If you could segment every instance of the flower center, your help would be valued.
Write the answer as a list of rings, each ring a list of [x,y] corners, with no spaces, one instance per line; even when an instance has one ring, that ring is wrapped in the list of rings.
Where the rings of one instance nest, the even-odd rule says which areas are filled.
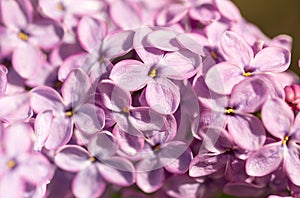
[[[7,167],[10,169],[12,169],[16,166],[16,162],[13,160],[9,160],[7,163]]]
[[[121,110],[125,113],[129,113],[130,112],[129,108],[125,107]]]
[[[213,59],[217,59],[218,58],[217,54],[213,51],[210,51],[210,54]]]
[[[29,37],[30,36],[26,33],[22,31],[21,30],[18,34],[18,38],[24,41],[28,41]]]
[[[94,157],[90,157],[89,160],[91,162],[95,162],[96,160],[96,158]]]
[[[68,117],[72,117],[73,116],[75,112],[73,110],[69,110],[65,112],[65,115]]]
[[[245,72],[244,71],[243,76],[247,77],[251,77],[252,75],[252,73],[250,72]]]
[[[149,74],[149,76],[153,78],[157,76],[157,71],[154,69],[152,69]]]
[[[65,9],[64,5],[62,3],[58,3],[56,7],[57,10],[60,11],[64,11]]]
[[[288,139],[289,141],[289,136],[286,135],[283,139],[282,141],[282,145],[287,145]]]
[[[157,144],[153,146],[152,145],[152,150],[155,151],[159,150],[160,148],[160,144],[159,143]]]
[[[225,110],[225,114],[228,115],[233,115],[234,113],[234,107],[227,107]]]
[[[100,57],[99,61],[100,63],[104,63],[105,61],[105,56],[104,55]]]

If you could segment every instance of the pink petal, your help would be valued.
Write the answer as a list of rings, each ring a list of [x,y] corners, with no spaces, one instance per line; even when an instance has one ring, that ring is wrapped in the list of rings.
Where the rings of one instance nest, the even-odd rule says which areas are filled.
[[[189,13],[191,18],[192,18],[199,21],[203,24],[207,24],[211,23],[220,19],[220,14],[213,5],[207,4],[203,4],[199,6],[198,6],[193,9],[191,9]]]
[[[12,57],[12,63],[14,68],[19,75],[24,78],[29,78],[33,75],[38,72],[42,64],[43,60],[41,51],[35,46],[32,45],[28,43],[27,43],[23,45],[20,45],[14,49],[14,51]]]
[[[281,72],[285,71],[289,67],[291,59],[291,55],[289,51],[283,48],[277,47],[268,47],[263,49],[256,54],[252,63],[251,66],[255,68],[259,71],[266,72]]]
[[[39,2],[39,6],[40,6],[43,13],[51,18],[56,20],[59,21],[63,16],[65,12],[58,9],[57,8],[60,2],[59,0],[51,1],[44,0],[40,0]]]
[[[30,2],[30,1],[25,0],[21,2],[23,3],[18,3],[18,1],[9,0],[7,1],[1,1],[2,20],[4,24],[8,27],[22,29],[26,27],[30,22],[32,18],[32,6]]]
[[[196,74],[197,70],[199,69],[200,61],[200,56],[188,50],[180,50],[175,52],[169,53],[167,53],[157,67],[158,71],[159,71],[159,75],[173,79],[184,80],[182,79],[187,79],[191,77]]]
[[[186,175],[175,175],[173,176],[172,176],[165,182],[164,189],[169,196],[171,197],[178,198],[182,197],[189,198],[193,198],[200,197],[200,193],[201,193],[199,189],[200,189],[201,183],[196,182],[194,179]]]
[[[44,183],[51,179],[53,175],[54,172],[50,164],[50,163],[43,155],[39,154],[32,154],[30,155],[22,156],[22,163],[18,170],[19,170],[21,178],[28,182],[35,185]]]
[[[190,163],[192,159],[192,153],[189,147],[185,143],[177,141],[173,141],[164,145],[160,153],[160,159],[167,171],[168,171],[172,173],[179,174],[185,173],[189,168]]]
[[[174,4],[170,4],[161,10],[156,17],[156,24],[160,26],[165,26],[172,25],[177,23],[185,17],[188,13],[188,9],[185,5],[181,4],[173,3]]]
[[[0,178],[0,197],[5,197],[16,198],[23,197],[25,189],[25,185],[24,183],[17,173],[9,173],[7,174],[6,174]]]
[[[239,10],[234,3],[228,0],[214,0],[214,2],[216,6],[222,15],[228,19],[235,22],[243,20]]]
[[[103,132],[98,133],[92,138],[91,139],[88,145],[88,150],[92,153],[90,154],[96,157],[100,160],[102,160],[102,158],[106,158],[110,157],[116,153],[118,149],[119,146],[117,141],[116,139],[110,132],[106,131],[101,131]]]
[[[201,133],[199,135],[202,139],[203,140],[202,145],[204,148],[210,152],[215,153],[224,153],[229,148],[233,148],[234,144],[233,145],[233,140],[231,136],[229,134],[224,128],[212,126],[206,126],[202,128],[201,128],[199,133]]]
[[[4,65],[0,65],[0,96],[3,96],[5,93],[7,85],[7,75],[8,71],[6,67]]]
[[[177,109],[179,105],[180,99],[180,95],[179,88],[171,81],[167,79],[159,78],[154,81],[150,81],[147,86],[146,89],[146,99],[149,106],[154,110],[159,113],[164,114],[169,114],[174,113]]]
[[[145,27],[138,29],[135,33],[133,43],[134,48],[138,55],[145,64],[148,65],[153,66],[153,65],[158,63],[163,56],[163,51],[156,49],[158,48],[154,48],[146,41],[147,34],[151,33],[152,31],[151,29],[147,27]]]
[[[248,66],[252,61],[253,57],[253,52],[251,48],[244,39],[237,34],[233,32],[229,31],[226,31],[223,35],[221,39],[221,46],[226,55],[230,58],[233,59],[234,63],[238,64],[242,69],[244,66]]]
[[[217,172],[218,171],[225,167],[226,164],[228,159],[227,160],[227,155],[211,155],[211,156],[207,154],[206,155],[202,154],[204,155],[197,155],[192,161],[189,168],[189,176],[194,177],[198,177],[210,175]]]
[[[260,148],[264,143],[266,138],[266,133],[263,125],[261,121],[256,117],[250,114],[242,114],[244,115],[240,115],[228,116],[228,130],[232,137],[235,143],[240,147],[247,150],[256,150]]]
[[[109,158],[101,160],[101,163],[97,163],[97,167],[102,176],[110,183],[115,184],[119,186],[128,186],[132,185],[135,181],[134,167],[130,161],[126,159],[119,157],[112,157],[110,156]]]
[[[77,128],[81,131],[87,133],[95,133],[99,131],[104,127],[105,121],[105,115],[103,110],[93,104],[86,103],[86,104],[81,105],[77,110],[76,108],[76,113],[74,114],[72,118],[75,124],[76,128]]]
[[[243,72],[240,67],[239,67],[228,62],[223,62],[216,65],[215,65],[209,69],[205,76],[205,81],[209,89],[219,94],[230,94],[232,90],[233,87],[245,78],[242,74],[243,74]]]
[[[147,193],[151,193],[154,192],[160,188],[163,184],[164,178],[165,180],[164,170],[163,168],[159,168],[152,164],[158,163],[154,160],[144,160],[138,164],[137,167],[136,183],[139,188],[143,191]],[[152,170],[151,167],[154,167]]]
[[[30,107],[30,98],[28,93],[16,93],[18,94],[11,95],[7,95],[0,98],[0,110],[1,108],[0,114],[0,118],[5,121],[10,123],[16,121],[21,120],[25,120],[28,118],[32,116],[32,111]]]
[[[130,91],[133,91],[138,90],[145,86],[148,81],[152,79],[149,75],[151,69],[150,65],[146,65],[141,62],[134,60],[124,60],[119,62],[113,67],[111,72],[110,77],[116,84]]]
[[[264,124],[264,125],[269,132],[276,137],[282,139],[288,133],[290,133],[290,129],[294,121],[294,115],[292,111],[288,105],[281,99],[277,98],[273,98],[268,100],[267,100],[263,106],[261,112],[262,120]]]
[[[84,63],[85,58],[87,57],[87,53],[83,52],[84,53],[79,53],[69,56],[64,61],[60,67],[59,66],[58,74],[58,78],[61,82],[65,81],[65,80],[72,70],[75,70],[82,67]]]
[[[262,105],[270,94],[270,88],[271,90],[269,83],[264,80],[263,78],[259,77],[250,77],[252,78],[247,78],[239,83],[233,87],[232,92],[230,98],[230,105],[228,106],[232,106],[239,110],[244,112],[248,112],[252,113],[258,111],[261,107]]]
[[[47,111],[40,112],[37,116],[34,123],[35,136],[34,149],[38,151],[41,151],[42,147],[44,146],[49,134],[52,129],[51,128],[53,117],[53,112],[50,110],[45,110]]]
[[[30,33],[30,37],[29,40],[32,44],[40,47],[44,49],[52,49],[58,45],[62,38],[64,33],[62,27],[51,20],[45,19],[44,19],[36,21],[33,25],[32,23],[27,29],[29,35]]]
[[[78,173],[73,180],[72,187],[72,191],[76,197],[88,198],[97,197],[101,196],[105,190],[106,186],[105,182],[101,176],[95,165],[91,165],[86,168]]]
[[[246,173],[251,176],[255,176],[259,177],[267,175],[271,173],[277,169],[280,165],[282,163],[283,157],[283,152],[281,142],[279,143],[275,143],[269,144],[263,147],[251,155],[246,162]]]
[[[73,133],[73,124],[71,121],[71,119],[65,117],[65,115],[55,115],[55,117],[54,117],[51,125],[51,129],[52,129],[48,136],[47,140],[45,143],[45,147],[50,150],[57,149],[62,146],[64,145],[70,140]]]
[[[117,140],[121,150],[125,152],[126,154],[134,156],[135,155],[144,148],[144,139],[143,137],[139,137],[126,132],[116,125],[113,130],[113,133]]]
[[[131,1],[128,1],[118,0],[113,2],[110,6],[110,14],[114,22],[123,29],[130,29],[140,27],[142,23],[142,16],[141,9],[138,4]]]
[[[287,175],[291,182],[298,186],[300,185],[299,176],[300,178],[300,159],[299,161],[300,149],[297,147],[293,147],[288,149],[288,153],[287,151],[284,160],[284,170],[285,170]]]
[[[96,46],[103,40],[107,33],[107,25],[103,22],[87,16],[84,16],[80,21],[78,25],[78,29],[77,30],[79,41],[81,45],[86,51],[90,52],[95,49]]]
[[[123,110],[123,108],[129,108],[131,105],[131,96],[129,92],[130,91],[124,90],[124,89],[120,87],[115,85],[112,81],[104,80],[103,80],[97,87],[99,91],[101,104],[105,107],[111,110],[118,112],[122,112]]]
[[[47,110],[52,110],[55,112],[62,112],[64,108],[61,96],[52,88],[45,86],[41,86],[31,90],[30,94],[31,104],[32,109],[37,113]]]
[[[79,146],[75,145],[68,145],[63,147],[59,150],[55,156],[54,160],[56,165],[61,168],[67,171],[76,172],[83,170],[91,164],[90,160],[89,162],[90,155],[86,150]]]
[[[148,34],[147,36],[147,40],[153,47],[166,51],[177,51],[179,48],[179,46],[176,40],[176,35],[177,37],[178,33],[172,30],[166,29],[159,29]]]
[[[108,58],[108,59],[123,55],[127,53],[128,51],[132,49],[133,43],[134,31],[128,30],[126,31],[122,31],[111,35],[105,39],[103,41],[103,45],[102,50],[104,53],[106,58]]]
[[[91,87],[91,83],[89,78],[87,74],[81,70],[79,68],[78,70],[74,70],[70,72],[70,73],[64,82],[62,87],[61,90],[64,101],[66,105],[72,105],[72,108],[74,108],[78,105],[88,99],[90,93],[89,92]]]
[[[33,138],[32,140],[33,131],[32,128],[27,124],[20,123],[16,123],[12,125],[11,125],[4,129],[3,139],[3,143],[6,155],[11,157],[15,157],[19,155],[28,152],[32,147]]]
[[[154,111],[153,111],[148,107],[135,107],[130,110],[130,115],[128,118],[131,124],[137,129],[143,132],[150,131],[162,131],[166,130],[166,120],[165,116],[162,115]]]

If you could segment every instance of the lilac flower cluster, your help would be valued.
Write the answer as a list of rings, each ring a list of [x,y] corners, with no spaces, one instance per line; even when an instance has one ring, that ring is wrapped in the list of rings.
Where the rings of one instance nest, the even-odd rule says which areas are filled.
[[[241,197],[300,197],[300,105],[300,88],[298,76],[287,70],[290,64],[292,38],[282,34],[272,39],[264,35],[259,28],[244,19],[235,5],[229,0],[79,0],[0,0],[0,190],[0,197],[81,197],[85,198],[98,197],[217,197],[226,194]]]

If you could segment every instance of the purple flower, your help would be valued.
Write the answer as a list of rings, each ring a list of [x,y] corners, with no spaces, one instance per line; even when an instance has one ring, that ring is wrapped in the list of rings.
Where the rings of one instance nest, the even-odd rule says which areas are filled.
[[[44,19],[33,21],[33,14],[31,2],[26,0],[22,3],[16,2],[18,1],[8,0],[6,1],[1,1],[2,19],[6,28],[0,30],[1,41],[6,41],[0,43],[3,53],[9,55],[12,51],[12,64],[17,73],[24,78],[29,78],[39,70],[44,60],[42,52],[40,48],[45,49],[50,49],[57,45],[62,35],[62,29],[52,21]]]
[[[251,114],[259,110],[264,101],[266,100],[269,95],[273,95],[269,82],[257,77],[252,77],[254,78],[245,79],[234,87],[230,96],[224,98],[224,96],[210,94],[210,91],[204,92],[206,87],[203,87],[203,81],[196,84],[195,88],[201,88],[200,99],[206,106],[207,111],[204,109],[200,115],[199,122],[199,131],[204,125],[223,127],[227,126],[228,130],[231,135],[234,142],[240,147],[247,150],[255,150],[259,148],[264,144],[265,138],[265,130],[260,120],[255,116]],[[211,99],[210,97],[216,97]]]
[[[32,143],[33,131],[31,127],[27,124],[21,123],[17,123],[7,127],[3,129],[1,140],[0,155],[0,197],[22,197],[26,191],[26,185],[31,185],[36,186],[44,183],[51,179],[53,172],[51,165],[48,161],[43,155],[39,153],[33,152],[32,147]]]
[[[261,113],[263,122],[266,128],[272,135],[281,140],[274,143],[267,144],[251,155],[248,159],[246,165],[246,170],[248,175],[255,176],[262,176],[267,175],[278,169],[282,164],[283,170],[293,184],[300,185],[299,178],[300,173],[299,170],[300,164],[299,157],[300,147],[298,146],[299,140],[299,129],[300,113],[294,119],[294,114],[290,108],[282,99],[276,98],[272,98],[267,100],[262,108],[262,112]]]
[[[148,137],[146,135],[146,139],[147,144],[145,144],[144,149],[141,153],[143,159],[138,163],[136,168],[137,172],[136,180],[137,186],[145,192],[149,193],[153,192],[157,190],[162,186],[165,179],[165,173],[164,168],[169,172],[175,174],[183,174],[188,170],[190,162],[192,159],[192,154],[190,149],[188,145],[183,142],[179,141],[172,141],[172,135],[164,132],[157,132]]]
[[[104,131],[99,133],[92,138],[88,145],[89,152],[77,145],[66,145],[60,149],[55,157],[55,163],[62,169],[72,172],[77,172],[72,184],[72,190],[75,196],[84,197],[98,197],[104,192],[106,185],[106,181],[119,186],[129,186],[135,182],[134,167],[129,161],[115,155],[118,149],[118,145],[113,135],[110,132]]]
[[[148,104],[152,109],[162,114],[170,114],[175,112],[178,107],[180,99],[180,93],[178,87],[173,83],[171,79],[176,79],[180,80],[189,78],[195,74],[200,63],[199,56],[188,50],[183,49],[176,52],[171,52],[164,55],[162,51],[152,47],[143,47],[142,45],[144,37],[152,30],[148,28],[143,28],[135,33],[134,43],[135,49],[137,53],[143,62],[135,60],[127,60],[121,61],[114,66],[111,72],[110,77],[117,85],[121,86],[130,91],[138,90],[142,88],[146,85],[145,97]],[[172,64],[172,68],[168,66]]]
[[[244,79],[248,77],[270,73],[277,73],[285,71],[288,67],[290,62],[290,52],[284,48],[276,47],[267,47],[258,52],[255,56],[251,48],[242,37],[233,32],[228,31],[223,34],[221,41],[221,46],[224,52],[228,56],[227,61],[218,64],[209,69],[205,75],[205,81],[210,89],[215,92],[222,94],[230,94],[233,87]]]
[[[103,110],[98,107],[96,107],[93,101],[94,94],[92,89],[90,80],[86,74],[80,70],[74,70],[69,75],[65,81],[62,88],[62,98],[53,88],[42,86],[35,88],[31,91],[31,107],[38,115],[35,124],[36,132],[41,139],[38,140],[37,148],[41,148],[44,144],[47,149],[56,149],[65,144],[69,141],[73,133],[73,124],[75,124],[76,128],[85,133],[93,134],[102,129],[104,125],[105,116]]]

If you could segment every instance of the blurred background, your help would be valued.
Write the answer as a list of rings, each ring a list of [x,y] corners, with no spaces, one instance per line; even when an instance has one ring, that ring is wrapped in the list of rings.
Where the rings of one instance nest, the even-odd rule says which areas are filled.
[[[265,34],[271,38],[279,34],[287,34],[293,37],[292,62],[290,68],[298,74],[300,75],[300,70],[298,66],[298,61],[300,58],[300,0],[232,0],[237,6],[240,10],[243,16],[249,21],[257,25]]]

